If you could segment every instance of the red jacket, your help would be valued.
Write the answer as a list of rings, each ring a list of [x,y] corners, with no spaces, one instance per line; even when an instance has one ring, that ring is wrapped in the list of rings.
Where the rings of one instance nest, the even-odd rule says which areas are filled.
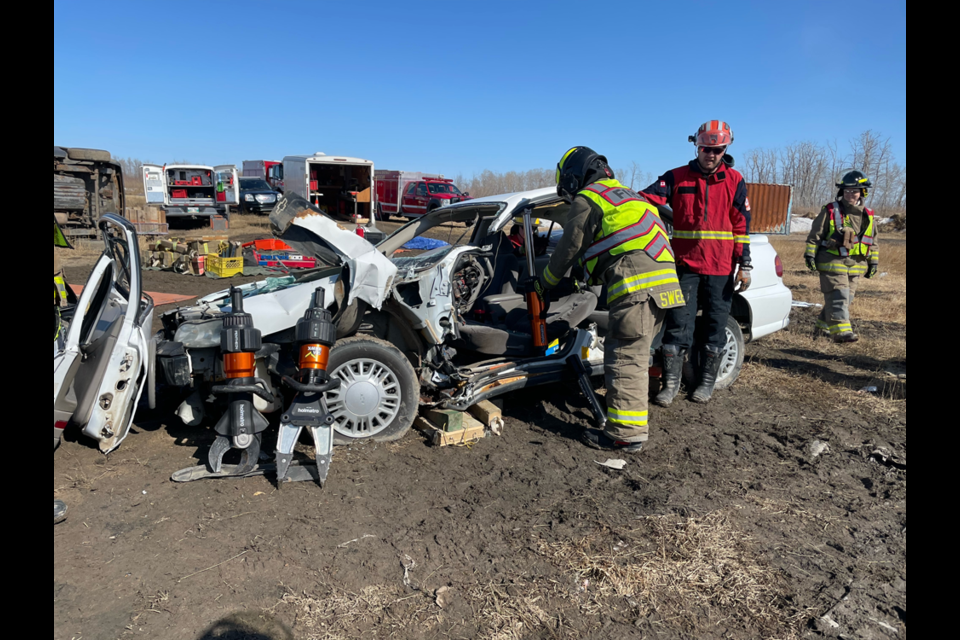
[[[740,173],[724,164],[714,175],[705,176],[695,159],[688,166],[669,171],[642,193],[654,204],[671,206],[674,214],[672,243],[678,264],[685,266],[695,273],[706,275],[724,276],[733,274],[736,263],[750,263],[749,233],[750,229],[750,207],[744,178]]]

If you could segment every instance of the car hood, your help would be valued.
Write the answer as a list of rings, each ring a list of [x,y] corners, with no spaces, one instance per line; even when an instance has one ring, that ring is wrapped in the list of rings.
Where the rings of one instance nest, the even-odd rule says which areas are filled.
[[[332,266],[347,266],[349,277],[349,293],[348,304],[359,298],[377,309],[381,308],[390,291],[397,268],[379,251],[370,243],[329,218],[298,195],[291,194],[280,200],[270,217],[273,234],[298,251]]]

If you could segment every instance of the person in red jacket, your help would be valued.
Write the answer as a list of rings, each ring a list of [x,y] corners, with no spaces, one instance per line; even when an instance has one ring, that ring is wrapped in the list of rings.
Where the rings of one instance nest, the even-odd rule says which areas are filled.
[[[667,172],[642,193],[652,204],[670,206],[673,210],[673,245],[686,306],[672,310],[667,317],[663,345],[664,367],[664,388],[656,399],[657,405],[670,406],[679,392],[684,360],[693,345],[698,309],[702,307],[706,328],[705,342],[701,355],[701,381],[693,395],[694,402],[706,403],[711,400],[725,353],[727,324],[735,290],[746,291],[751,282],[750,273],[752,269],[749,244],[750,209],[745,180],[741,174],[733,169],[734,161],[726,152],[734,139],[733,131],[725,121],[713,120],[702,125],[696,135],[688,138],[697,146],[697,158],[685,166]]]

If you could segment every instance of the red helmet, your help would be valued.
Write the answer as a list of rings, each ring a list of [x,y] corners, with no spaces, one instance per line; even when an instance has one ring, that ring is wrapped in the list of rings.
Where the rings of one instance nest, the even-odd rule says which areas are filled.
[[[734,140],[734,135],[732,129],[729,124],[723,121],[716,120],[712,120],[701,125],[696,136],[690,136],[689,140],[694,143],[699,147],[725,147],[731,145]]]

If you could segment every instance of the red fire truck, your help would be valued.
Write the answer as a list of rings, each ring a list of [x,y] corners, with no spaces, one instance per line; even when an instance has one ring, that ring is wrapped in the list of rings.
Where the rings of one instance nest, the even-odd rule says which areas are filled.
[[[435,175],[412,172],[377,170],[375,176],[377,197],[383,217],[397,216],[416,217],[424,215],[440,207],[470,199],[469,194],[461,192],[452,180],[445,179],[442,175]]]
[[[243,177],[254,177],[261,178],[268,182],[274,188],[283,191],[283,166],[282,162],[277,161],[255,160],[253,161],[243,161]]]

